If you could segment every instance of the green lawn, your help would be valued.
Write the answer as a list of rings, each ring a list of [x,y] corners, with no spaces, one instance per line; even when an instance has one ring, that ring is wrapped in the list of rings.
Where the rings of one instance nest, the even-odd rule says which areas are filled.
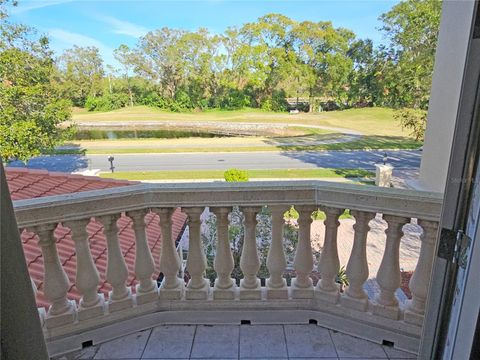
[[[256,170],[246,170],[250,179],[261,178],[300,179],[303,178],[370,178],[374,176],[372,172],[360,169],[341,169],[321,168],[319,169],[278,169]],[[195,171],[188,170],[184,171],[147,171],[143,172],[139,171],[107,173],[103,173],[99,175],[104,178],[110,178],[130,180],[184,180],[207,179],[223,179],[224,170],[197,170]]]
[[[396,136],[364,136],[358,140],[348,142],[344,142],[306,146],[300,145],[287,146],[278,145],[277,148],[286,151],[316,151],[339,150],[377,150],[381,149],[388,150],[416,149],[423,145],[421,142],[417,141],[412,138],[408,138]]]
[[[84,150],[88,154],[155,153],[206,152],[291,151],[361,150],[370,150],[381,149],[390,150],[419,148],[422,144],[409,136],[393,118],[393,110],[386,108],[366,108],[308,114],[304,113],[293,115],[286,113],[267,112],[256,109],[248,109],[231,111],[213,110],[201,112],[173,113],[146,106],[136,106],[108,112],[98,112],[74,111],[73,120],[80,124],[101,122],[104,128],[113,123],[139,126],[146,121],[161,121],[178,121],[179,128],[185,129],[188,124],[182,126],[182,121],[196,122],[201,123],[209,120],[204,129],[212,129],[212,123],[221,122],[289,123],[289,128],[283,136],[257,136],[203,139],[199,138],[165,139],[134,139],[73,141],[72,144],[79,150],[67,150],[60,153],[70,153]],[[325,140],[343,136],[341,129],[353,130],[362,134],[361,138],[346,142],[329,143]],[[336,129],[320,129],[311,126],[326,126]],[[297,133],[296,136],[285,136],[289,133]]]
[[[198,145],[192,146],[193,140],[185,139],[181,142],[175,142],[175,146],[160,140],[156,141],[142,140],[101,140],[72,142],[74,148],[65,150],[56,150],[55,154],[118,154],[141,153],[162,153],[205,152],[243,152],[266,151],[318,151],[341,150],[387,150],[416,149],[420,147],[422,143],[411,138],[387,136],[364,136],[358,140],[347,142],[343,142],[327,144],[309,145],[302,144],[301,142],[293,145],[288,143],[284,138],[281,140],[274,138],[256,142],[250,142],[251,138],[245,138],[245,143],[241,145],[235,145],[232,138],[230,146],[227,142],[213,145],[207,143],[203,146]]]
[[[393,110],[386,108],[367,108],[307,114],[303,113],[293,115],[286,113],[267,112],[256,109],[249,109],[229,111],[215,110],[200,112],[176,113],[164,111],[159,109],[145,106],[135,106],[108,112],[74,112],[73,119],[76,123],[89,122],[108,122],[112,121],[123,122],[162,121],[212,121],[235,122],[288,123],[293,126],[298,124],[305,125],[327,126],[355,130],[367,135],[408,137],[408,132],[402,129],[400,125],[393,119]]]

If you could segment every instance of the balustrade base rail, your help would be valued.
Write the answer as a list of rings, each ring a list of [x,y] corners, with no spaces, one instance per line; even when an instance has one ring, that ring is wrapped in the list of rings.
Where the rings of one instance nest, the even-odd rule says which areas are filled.
[[[421,328],[399,321],[395,321],[374,315],[368,312],[361,312],[326,303],[320,303],[314,299],[308,300],[273,301],[223,301],[207,302],[177,301],[152,303],[139,306],[131,309],[120,318],[113,313],[96,320],[92,319],[75,326],[68,326],[49,331],[47,345],[50,356],[55,356],[81,349],[83,344],[87,342],[94,345],[136,332],[157,326],[177,324],[186,325],[238,325],[242,323],[255,324],[303,324],[314,323],[321,326],[380,344],[384,343],[393,344],[394,348],[416,354],[419,346]]]

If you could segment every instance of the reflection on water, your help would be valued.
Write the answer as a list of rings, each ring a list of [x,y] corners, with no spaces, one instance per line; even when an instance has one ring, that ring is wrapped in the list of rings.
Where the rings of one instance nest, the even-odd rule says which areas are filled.
[[[209,132],[174,130],[77,130],[75,137],[76,140],[86,140],[109,139],[113,140],[116,139],[154,138],[165,139],[179,138],[198,137],[204,138],[223,137],[228,137],[228,135],[222,134],[217,134]]]

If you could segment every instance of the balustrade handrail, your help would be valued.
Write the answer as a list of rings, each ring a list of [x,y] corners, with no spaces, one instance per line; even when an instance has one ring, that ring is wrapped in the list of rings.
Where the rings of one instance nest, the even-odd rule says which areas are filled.
[[[425,311],[426,291],[431,271],[438,225],[442,203],[442,194],[402,189],[389,189],[370,186],[320,181],[272,181],[268,182],[225,183],[143,184],[17,201],[13,202],[19,228],[36,233],[44,261],[43,293],[50,306],[44,317],[44,329],[47,338],[74,334],[81,330],[90,330],[104,324],[157,310],[176,309],[211,310],[211,303],[221,304],[226,309],[249,309],[253,304],[263,309],[273,307],[322,311],[333,316],[351,318],[334,326],[352,332],[350,324],[353,319],[360,325],[353,333],[383,342],[386,333],[402,348],[415,351]],[[404,308],[400,306],[396,293],[400,285],[399,247],[404,234],[403,226],[414,218],[422,229],[419,259],[410,283],[412,299]],[[379,289],[375,297],[370,299],[363,288],[368,277],[367,242],[369,223],[379,212],[386,223],[384,252],[376,277]],[[71,285],[61,261],[55,240],[55,230],[59,224],[70,229],[75,248],[76,264],[75,286],[81,295],[79,303],[69,300],[67,294]],[[355,219],[353,227],[353,245],[346,269],[349,285],[342,295],[336,281],[339,265],[338,243],[343,240],[338,234],[339,216],[348,208]],[[98,291],[100,277],[91,253],[87,226],[92,218],[102,224],[107,248],[106,280],[112,288],[107,297]],[[296,245],[294,263],[295,276],[288,285],[284,273],[287,266],[283,238],[284,213],[292,204],[298,212],[298,241]],[[177,276],[183,271],[182,262],[172,240],[172,215],[179,206],[189,219],[189,242],[186,266],[190,279],[187,284]],[[207,261],[201,238],[201,214],[207,206],[216,216],[216,238],[213,268],[216,274],[214,286],[204,277]],[[257,216],[263,206],[268,206],[271,213],[271,240],[266,261],[269,276],[262,287],[258,273],[261,265],[256,240]],[[242,213],[244,230],[242,252],[238,263],[243,274],[239,287],[231,276],[236,261],[232,255],[229,234],[231,206],[239,206]],[[135,240],[135,286],[127,286],[129,271],[124,258],[119,237],[117,220],[124,216],[129,217]],[[311,242],[312,214],[317,208],[325,212],[324,240],[317,268],[320,279],[314,287],[310,276],[314,263]],[[160,257],[155,261],[148,243],[145,218],[148,214],[158,216],[162,237]],[[156,266],[164,276],[159,287],[153,275]]]
[[[442,194],[420,191],[318,181],[279,181],[265,182],[232,183],[219,182],[207,183],[155,184],[150,183],[61,195],[14,201],[13,203],[19,228],[49,223],[75,220],[142,209],[164,207],[227,206],[299,205],[332,206],[354,210],[369,211],[406,217],[411,217],[425,220],[438,221],[442,203]]]

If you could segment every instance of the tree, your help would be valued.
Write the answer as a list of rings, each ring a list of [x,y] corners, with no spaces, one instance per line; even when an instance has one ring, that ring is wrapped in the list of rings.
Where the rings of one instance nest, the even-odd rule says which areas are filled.
[[[353,42],[348,51],[347,54],[354,64],[354,71],[350,72],[349,79],[350,86],[349,90],[348,97],[351,104],[360,104],[364,105],[368,104],[372,104],[376,102],[376,89],[374,59],[374,53],[373,42],[369,39],[360,39]]]
[[[268,14],[263,16],[253,23],[247,23],[239,31],[245,45],[242,50],[247,53],[250,49],[251,69],[250,83],[254,88],[257,106],[262,106],[263,102],[271,102],[275,91],[282,80],[283,68],[288,66],[291,60],[290,54],[291,50],[290,40],[288,35],[295,23],[292,19],[280,14]]]
[[[193,107],[207,107],[205,101],[217,93],[218,81],[216,73],[221,67],[219,52],[219,37],[210,35],[207,29],[201,29],[195,32],[186,32],[179,40],[177,46],[181,59],[184,59],[184,81],[182,85],[183,89],[187,92]]]
[[[441,9],[441,0],[405,0],[394,6],[391,10],[380,17],[383,24],[382,28],[390,42],[388,51],[384,53],[393,59],[394,66],[390,68],[390,77],[395,80],[388,85],[392,99],[391,104],[398,107],[407,107],[423,109],[427,108],[429,99],[435,53],[439,28]]]
[[[136,56],[134,60],[136,73],[140,76],[157,85],[160,96],[164,98],[164,104],[174,111],[185,109],[204,108],[215,102],[215,97],[219,96],[219,88],[221,84],[221,78],[220,74],[224,69],[225,56],[220,53],[220,45],[222,40],[220,36],[212,35],[205,29],[200,29],[195,32],[165,28],[150,32],[141,39],[135,51]]]
[[[391,10],[380,17],[384,24],[382,29],[390,40],[390,46],[384,53],[387,65],[385,73],[385,87],[388,91],[389,105],[402,109],[396,111],[394,116],[404,128],[410,129],[413,136],[418,140],[423,138],[426,126],[426,111],[428,107],[437,39],[439,28],[441,9],[441,1],[435,0],[405,0],[394,6]]]
[[[121,44],[118,48],[114,50],[114,56],[117,61],[122,65],[123,69],[123,74],[127,84],[128,93],[130,102],[130,106],[133,106],[133,93],[131,83],[131,73],[134,67],[135,61],[135,55],[126,44]]]
[[[394,112],[394,119],[401,123],[402,128],[406,128],[411,131],[410,135],[414,137],[418,141],[423,141],[425,133],[427,120],[427,111],[419,109],[402,108]]]
[[[186,31],[166,28],[162,28],[150,32],[140,39],[137,51],[136,70],[139,75],[147,78],[151,81],[161,85],[162,95],[166,96],[171,99],[174,99],[176,93],[184,78],[183,60],[178,52],[177,43]]]
[[[54,70],[52,52],[49,48],[48,39],[44,37],[36,37],[34,30],[21,25],[12,24],[7,21],[7,14],[4,6],[6,2],[2,1],[0,14],[0,154],[4,161],[19,159],[25,161],[34,156],[39,155],[42,151],[51,150],[64,139],[68,133],[68,129],[60,128],[59,124],[69,119],[71,115],[70,102],[61,98],[52,81]]]
[[[80,47],[75,45],[74,47],[65,51],[59,58],[57,62],[59,70],[59,77],[58,81],[64,97],[70,98],[74,105],[83,107],[86,101],[89,96],[94,97],[101,95],[103,87],[103,75],[104,77],[103,61],[97,47]]]
[[[309,95],[311,99],[316,96],[343,102],[345,101],[348,88],[348,78],[353,69],[353,62],[347,53],[355,36],[352,31],[342,28],[334,28],[331,22],[318,22],[304,21],[296,26],[292,31],[292,42],[300,62],[310,68],[313,73],[309,72],[305,72],[306,76],[305,79],[308,84]]]
[[[440,2],[436,0],[404,0],[380,17],[389,44],[374,47],[370,39],[358,39],[351,30],[335,26],[329,21],[296,21],[282,14],[267,14],[238,28],[229,28],[221,35],[210,34],[205,28],[192,31],[164,27],[147,33],[133,49],[123,44],[114,51],[114,56],[121,66],[119,70],[109,70],[106,78],[101,57],[98,48],[74,46],[57,59],[58,70],[54,78],[62,97],[70,99],[74,105],[94,110],[107,111],[128,105],[141,104],[177,111],[212,108],[236,109],[250,106],[268,110],[282,111],[287,108],[286,97],[310,97],[310,111],[325,102],[330,109],[357,106],[387,106],[397,108],[412,108],[426,110],[429,94],[440,12]],[[0,4],[6,4],[6,0],[0,0]]]

